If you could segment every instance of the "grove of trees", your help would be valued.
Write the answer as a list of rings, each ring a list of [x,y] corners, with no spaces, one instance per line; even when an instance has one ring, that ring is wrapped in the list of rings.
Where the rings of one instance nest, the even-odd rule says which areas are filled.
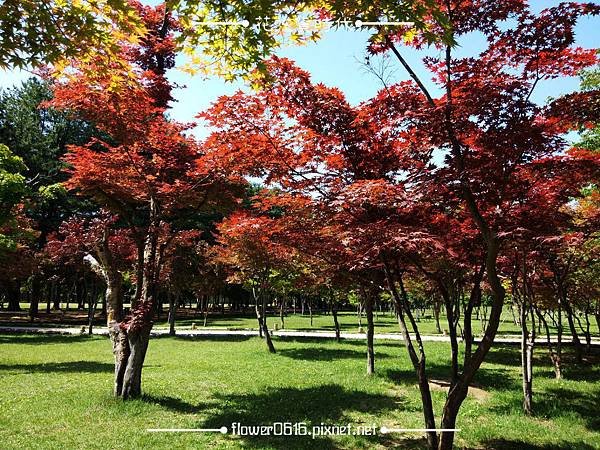
[[[209,299],[221,298],[221,309],[252,309],[269,352],[277,352],[265,316],[278,313],[283,327],[287,310],[297,303],[330,311],[340,340],[337,310],[356,304],[366,318],[366,372],[377,372],[374,314],[384,304],[395,316],[419,386],[429,447],[451,450],[454,440],[454,430],[464,400],[495,340],[503,313],[511,309],[520,331],[524,414],[534,413],[533,352],[540,341],[546,346],[557,379],[563,376],[563,344],[569,340],[580,364],[590,352],[594,321],[600,329],[600,189],[600,78],[597,50],[577,47],[574,29],[580,17],[600,15],[599,4],[565,2],[534,14],[526,0],[495,1],[434,0],[419,2],[307,2],[295,10],[293,2],[236,3],[219,15],[219,7],[201,2],[170,2],[153,8],[131,0],[113,11],[101,2],[80,2],[87,15],[107,14],[114,25],[109,30],[85,20],[84,38],[61,57],[54,51],[72,43],[79,22],[66,22],[60,40],[48,50],[46,39],[27,41],[32,20],[52,22],[64,12],[62,2],[48,2],[46,11],[7,2],[0,7],[3,31],[10,15],[22,52],[0,46],[0,66],[41,65],[40,76],[0,93],[0,294],[5,307],[14,312],[29,303],[28,318],[35,323],[44,300],[49,310],[69,301],[88,312],[90,333],[97,305],[103,308],[115,359],[114,395],[126,399],[142,395],[142,371],[154,322],[167,302],[172,335],[178,305],[194,301],[207,317]],[[191,19],[251,20],[262,12],[290,21],[306,15],[318,17],[410,18],[416,27],[378,28],[372,32],[367,53],[390,57],[406,72],[409,80],[385,85],[373,98],[353,106],[339,88],[317,83],[291,60],[272,55],[285,33],[272,28],[253,36],[251,28],[234,28],[224,38],[222,29],[196,27]],[[220,97],[197,117],[211,132],[205,140],[193,138],[192,125],[170,119],[174,86],[168,75],[180,50],[203,72],[248,79],[253,88]],[[438,331],[446,330],[450,346],[449,389],[441,414],[434,411],[419,314],[424,307],[433,309]],[[581,76],[581,90],[540,103],[534,101],[536,90],[551,79]],[[463,45],[474,34],[483,37],[486,47],[470,54]],[[423,55],[420,71],[406,58],[407,48]],[[317,33],[289,37],[292,41],[319,40]]]

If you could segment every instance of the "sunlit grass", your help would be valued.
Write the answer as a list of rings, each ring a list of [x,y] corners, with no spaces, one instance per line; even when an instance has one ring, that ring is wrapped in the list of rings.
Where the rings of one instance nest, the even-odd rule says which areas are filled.
[[[80,336],[6,336],[0,337],[0,447],[8,449],[19,448],[67,449],[76,448],[120,449],[143,448],[349,448],[421,448],[423,441],[416,435],[403,436],[341,437],[242,438],[215,434],[154,434],[146,432],[147,428],[184,428],[229,426],[233,422],[252,425],[281,421],[305,422],[310,426],[321,423],[422,427],[422,416],[415,378],[401,342],[377,343],[377,375],[369,379],[365,374],[364,342],[352,342],[275,340],[278,354],[268,354],[262,341],[257,338],[244,339],[194,340],[175,338],[152,339],[143,376],[145,399],[125,402],[111,398],[112,372],[110,344],[105,338]],[[491,353],[477,380],[485,395],[467,400],[459,416],[457,444],[462,448],[508,448],[583,449],[600,448],[600,420],[597,413],[600,402],[600,365],[596,363],[579,369],[567,368],[565,381],[555,382],[545,353],[541,351],[536,360],[535,397],[536,417],[526,418],[520,412],[519,354],[517,348],[497,348]],[[448,349],[447,344],[427,343],[428,364],[432,379],[442,379],[447,375]],[[438,417],[445,393],[435,390],[433,394]]]

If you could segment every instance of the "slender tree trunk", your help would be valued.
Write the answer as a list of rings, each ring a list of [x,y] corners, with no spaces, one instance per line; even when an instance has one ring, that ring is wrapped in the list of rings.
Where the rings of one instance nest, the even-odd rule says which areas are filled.
[[[56,294],[56,282],[52,280],[50,287],[48,295],[46,301],[46,313],[50,315],[51,309],[51,304],[52,300]]]
[[[542,324],[545,330],[548,349],[555,373],[555,377],[558,381],[562,378],[561,369],[561,364],[560,355],[554,349],[551,339],[551,335],[550,330],[548,324],[543,315],[538,309],[537,311],[538,318],[538,322]]]
[[[373,375],[375,371],[375,363],[374,340],[374,330],[373,309],[374,297],[371,292],[367,292],[363,289],[364,295],[365,308],[367,323],[367,331],[366,335],[367,345],[367,375]]]
[[[255,300],[255,310],[259,327],[259,335],[264,338],[268,349],[270,353],[276,353],[268,328],[265,315],[266,309],[266,299],[264,293],[257,293],[256,289],[253,289],[254,296]]]
[[[176,332],[175,328],[176,306],[177,308],[175,297],[173,294],[169,293],[169,311],[168,315],[169,329],[169,335],[171,336],[175,336]]]
[[[418,384],[420,392],[424,418],[426,428],[430,430],[436,429],[435,417],[433,409],[431,393],[426,372],[426,359],[423,345],[418,328],[411,314],[410,307],[402,282],[402,275],[398,276],[400,284],[401,294],[399,293],[388,263],[384,259],[385,274],[387,281],[388,287],[396,306],[397,316],[400,329],[403,336],[404,342],[418,379]],[[426,434],[428,444],[431,449],[436,449],[438,446],[438,434],[434,431],[428,431]],[[415,334],[415,339],[418,346],[419,353],[418,356],[407,327],[405,316],[408,318]]]
[[[566,313],[569,327],[572,337],[572,342],[575,349],[576,356],[578,364],[582,362],[583,352],[583,347],[578,334],[574,321],[572,308],[567,299],[566,296],[563,296],[562,300],[564,300],[562,305]]]
[[[591,350],[591,338],[590,325],[589,314],[587,310],[585,312],[584,310],[585,327],[581,326],[584,336],[586,342],[586,346],[585,348],[586,354],[589,354]]]
[[[88,334],[91,335],[93,334],[93,326],[94,318],[98,300],[98,293],[94,285],[91,294],[88,298]]]
[[[263,322],[264,318],[261,313],[261,308],[259,304],[259,300],[255,291],[253,287],[255,302],[255,311],[258,323],[259,335],[259,337],[264,338],[263,326]]]
[[[208,312],[209,296],[207,295],[205,295],[203,299],[203,327],[206,327],[207,325]]]
[[[281,329],[284,329],[285,327],[285,297],[283,296],[281,297],[280,308],[280,315]]]
[[[442,334],[442,331],[440,325],[440,303],[435,299],[434,298],[433,305],[433,310],[435,321],[436,331],[438,334]]]
[[[340,334],[340,326],[338,318],[337,309],[337,305],[335,301],[336,300],[332,301],[332,305],[331,310],[333,318],[336,340],[338,342],[340,342],[341,338]]]
[[[528,315],[529,308],[524,298],[520,307],[521,327],[521,355],[522,377],[523,401],[523,409],[525,414],[532,415],[533,411],[532,399],[533,395],[533,352],[535,340],[535,322],[532,314],[532,326],[530,331],[528,327]]]
[[[138,237],[136,240],[137,259],[135,267],[136,267],[136,282],[134,294],[131,304],[132,307],[135,307],[140,299],[142,294],[144,274],[144,260],[145,244],[144,240]]]
[[[41,287],[41,283],[40,279],[37,275],[33,277],[29,313],[30,322],[33,322],[37,316],[39,311],[39,302],[42,290]]]
[[[485,332],[483,337],[472,356],[464,363],[462,375],[450,389],[443,409],[442,424],[442,429],[455,429],[459,410],[468,392],[469,387],[476,373],[492,345],[498,329],[505,298],[505,291],[497,272],[497,257],[499,249],[499,240],[490,230],[483,227],[487,246],[485,268],[488,282],[492,292],[493,301]],[[450,431],[441,433],[439,448],[443,450],[449,450],[453,449],[454,432]]]
[[[263,318],[262,322],[263,330],[263,334],[265,338],[269,352],[272,353],[276,353],[276,351],[272,341],[266,318],[266,296],[262,295],[261,310],[261,314]]]

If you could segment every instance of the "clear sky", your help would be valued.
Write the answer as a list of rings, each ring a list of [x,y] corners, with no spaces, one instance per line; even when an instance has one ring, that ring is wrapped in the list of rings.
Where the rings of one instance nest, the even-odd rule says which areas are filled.
[[[363,60],[369,31],[355,29],[327,31],[319,42],[301,47],[290,47],[281,49],[277,54],[295,60],[298,65],[312,74],[313,80],[340,88],[346,95],[349,102],[355,104],[372,97],[382,86],[380,81],[372,74],[367,72],[357,60]],[[186,87],[175,91],[176,102],[170,115],[175,119],[187,122],[191,121],[198,112],[203,110],[220,95],[229,94],[244,86],[240,83],[227,83],[217,78],[205,79],[199,76],[191,76],[175,69],[168,76],[173,82]],[[600,47],[600,18],[583,18],[578,25],[576,32],[578,45],[585,47]],[[538,102],[544,102],[548,96],[555,97],[578,88],[579,80],[575,77],[543,83],[539,86],[533,98]],[[456,52],[460,55],[475,55],[483,48],[484,40],[478,35],[469,35],[464,38]],[[409,49],[402,49],[403,54],[434,93],[433,84],[423,70],[417,53]],[[30,75],[26,72],[0,72],[0,86],[5,87],[18,83]],[[409,78],[394,59],[390,59],[390,64],[393,69],[391,81],[399,81]],[[535,10],[561,3],[553,0],[531,0],[531,6]],[[200,127],[194,133],[199,137],[206,136],[206,131]],[[153,4],[160,3],[155,0],[147,0],[143,3]]]

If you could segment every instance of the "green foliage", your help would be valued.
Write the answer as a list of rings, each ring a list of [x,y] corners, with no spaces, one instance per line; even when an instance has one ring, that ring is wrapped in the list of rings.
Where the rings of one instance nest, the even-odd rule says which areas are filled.
[[[137,16],[127,0],[5,0],[0,3],[0,69],[21,68],[56,63],[69,57],[87,58],[100,54],[107,56],[115,55],[118,51],[118,40],[142,34]]]
[[[581,140],[577,145],[583,148],[596,151],[600,151],[600,124],[596,124],[592,129],[584,130],[581,135]],[[587,92],[600,89],[600,66],[592,70],[584,71],[581,76],[581,91]]]
[[[89,124],[79,120],[73,120],[66,114],[51,108],[44,107],[43,103],[52,98],[48,82],[32,77],[20,86],[0,91],[0,142],[8,146],[14,154],[23,161],[24,167],[21,173],[28,180],[30,199],[27,212],[28,216],[33,218],[42,231],[41,237],[42,241],[49,232],[56,229],[62,220],[77,211],[89,210],[91,206],[72,195],[68,195],[61,183],[69,177],[65,172],[66,165],[61,159],[66,152],[68,145],[86,143],[95,133],[94,128]]]
[[[36,185],[52,184],[67,178],[62,172],[66,166],[60,159],[66,151],[66,145],[87,142],[93,131],[92,127],[83,122],[69,119],[66,114],[50,108],[41,107],[42,103],[51,99],[52,95],[47,82],[35,78],[31,78],[18,87],[11,88],[0,92],[0,141],[10,147],[12,151],[23,159],[27,167],[26,176],[32,179]]]
[[[287,44],[302,45],[318,40],[325,31],[325,22],[319,19],[325,16],[335,26],[336,21],[347,20],[353,22],[358,19],[365,21],[411,21],[415,23],[415,30],[430,41],[439,40],[441,36],[433,36],[423,20],[429,8],[437,3],[433,0],[420,1],[410,0],[401,2],[389,0],[375,2],[364,0],[345,2],[326,0],[306,0],[301,2],[281,0],[261,0],[249,2],[238,0],[225,3],[219,0],[166,0],[167,7],[175,12],[183,28],[179,38],[179,44],[189,59],[186,69],[191,73],[215,74],[229,81],[241,76],[252,80],[254,68],[264,69],[262,61],[280,47]],[[372,28],[371,40],[379,43],[390,30],[384,27]],[[248,25],[210,26],[206,22],[244,23]],[[444,15],[440,13],[435,17],[443,27],[447,22]]]
[[[7,146],[0,144],[0,257],[11,251],[16,249],[18,234],[13,231],[16,227],[15,206],[20,202],[25,195],[27,190],[26,179],[21,173],[26,169],[22,159],[11,152]]]
[[[21,174],[26,168],[21,158],[13,154],[6,145],[0,144],[0,227],[9,219],[13,207],[20,202],[26,191],[26,182],[25,177]]]

